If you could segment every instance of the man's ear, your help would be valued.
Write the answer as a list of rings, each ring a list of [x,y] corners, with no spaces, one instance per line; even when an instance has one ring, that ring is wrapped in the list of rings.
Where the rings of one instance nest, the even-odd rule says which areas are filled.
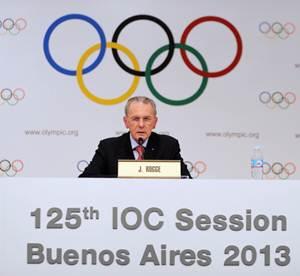
[[[158,117],[155,117],[154,127],[152,128],[155,128],[158,121]]]
[[[123,122],[124,122],[126,128],[128,129],[129,128],[128,123],[128,119],[125,115],[123,118]]]

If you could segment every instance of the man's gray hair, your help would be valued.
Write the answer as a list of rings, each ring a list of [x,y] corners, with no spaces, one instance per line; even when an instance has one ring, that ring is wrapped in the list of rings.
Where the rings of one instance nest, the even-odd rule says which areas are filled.
[[[140,102],[144,104],[150,104],[152,106],[155,117],[157,115],[157,111],[155,102],[151,99],[147,97],[143,96],[136,96],[129,99],[128,100],[125,107],[125,114],[127,117],[129,109],[131,104],[135,102]]]

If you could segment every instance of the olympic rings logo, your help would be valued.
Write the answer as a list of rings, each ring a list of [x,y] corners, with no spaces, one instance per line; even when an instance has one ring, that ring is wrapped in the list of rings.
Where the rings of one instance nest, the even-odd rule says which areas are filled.
[[[0,161],[0,176],[1,176],[5,175],[11,177],[15,176],[15,175],[23,170],[24,166],[24,165],[23,161],[19,160],[15,160],[11,162],[9,160],[5,159],[1,160]]]
[[[193,179],[194,178],[198,178],[200,175],[205,173],[207,169],[207,166],[205,162],[203,161],[197,161],[194,163],[193,163],[190,161],[184,161],[185,165],[186,163],[187,168],[190,173]]]
[[[11,18],[7,18],[2,21],[1,19],[0,22],[0,35],[3,35],[9,33],[13,35],[17,35],[18,34],[27,27],[27,21],[23,18],[21,18],[14,20]]]
[[[272,164],[269,163],[264,161],[263,168],[263,172],[264,178],[271,179],[279,178],[281,179],[285,179],[289,178],[289,176],[293,175],[296,171],[296,165],[292,162],[288,162],[285,164],[284,165],[280,162],[275,162]]]
[[[277,91],[273,93],[272,94],[266,91],[264,91],[259,94],[259,101],[264,104],[268,107],[272,109],[278,106],[283,109],[287,109],[290,105],[295,103],[296,101],[296,97],[295,93],[291,92],[282,93],[282,92]]]
[[[9,88],[5,88],[0,91],[0,105],[6,103],[13,106],[14,105],[16,105],[19,101],[23,100],[25,96],[25,92],[24,89],[20,88],[17,88],[13,90]]]
[[[268,22],[264,21],[259,24],[259,28],[258,26],[260,32],[269,38],[273,38],[278,37],[282,39],[286,39],[296,31],[296,28],[294,24],[289,22],[284,24],[283,24],[279,22],[275,22],[271,24]]]
[[[237,29],[228,21],[222,18],[214,16],[207,16],[196,19],[187,26],[181,36],[180,43],[175,43],[173,35],[168,26],[159,18],[149,15],[138,15],[132,16],[123,21],[116,29],[112,37],[112,42],[107,42],[103,29],[95,20],[85,15],[79,14],[69,14],[61,17],[54,21],[49,27],[46,32],[43,43],[43,47],[45,56],[50,65],[57,71],[63,74],[76,77],[78,85],[83,94],[90,100],[96,103],[104,105],[114,105],[123,102],[135,92],[139,83],[140,77],[145,77],[147,85],[150,91],[157,99],[166,104],[173,105],[185,105],[191,103],[201,96],[207,86],[208,78],[213,78],[220,77],[227,74],[235,68],[239,62],[242,54],[242,39]],[[197,26],[207,22],[214,22],[222,24],[232,32],[235,38],[237,49],[233,61],[226,67],[219,71],[209,72],[205,61],[202,55],[193,47],[186,44],[187,39],[192,30]],[[86,50],[80,58],[76,70],[65,68],[60,65],[54,60],[50,51],[49,44],[52,33],[59,25],[70,20],[80,20],[89,23],[96,31],[99,37],[100,41]],[[152,81],[152,75],[157,74],[167,67],[173,56],[175,49],[179,49],[181,55],[184,62],[189,69],[196,74],[202,77],[202,81],[197,91],[187,98],[176,100],[165,97],[162,93],[155,88]],[[112,54],[117,64],[125,71],[129,74],[133,75],[133,80],[129,89],[124,92],[119,96],[114,98],[108,98],[98,97],[86,87],[83,77],[83,75],[90,72],[100,64],[103,59],[106,52],[106,48],[112,49]],[[132,51],[117,41],[121,32],[127,25],[142,20],[149,21],[158,25],[166,34],[168,40],[168,44],[160,47],[152,54],[147,63],[144,71],[141,70],[139,63]],[[189,59],[186,52],[192,54],[199,61],[201,68],[195,67]],[[159,66],[152,68],[157,58],[164,52],[167,52],[166,57]],[[87,60],[94,52],[99,52],[94,62],[85,68],[84,66]],[[128,67],[119,56],[119,51],[127,56],[132,64],[132,68]]]

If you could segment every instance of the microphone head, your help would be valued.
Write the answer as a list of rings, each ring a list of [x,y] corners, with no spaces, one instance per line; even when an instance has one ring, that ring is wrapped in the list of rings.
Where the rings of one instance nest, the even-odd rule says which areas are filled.
[[[141,145],[144,143],[144,139],[141,137],[139,137],[138,140],[138,144]]]

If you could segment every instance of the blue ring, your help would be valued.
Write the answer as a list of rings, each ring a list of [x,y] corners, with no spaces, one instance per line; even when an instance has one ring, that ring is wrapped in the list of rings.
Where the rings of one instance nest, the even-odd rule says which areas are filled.
[[[99,35],[101,43],[100,42],[101,46],[99,54],[94,62],[86,68],[83,69],[83,74],[87,73],[91,71],[97,67],[99,65],[103,58],[106,50],[106,40],[105,35],[102,29],[98,23],[96,21],[89,17],[81,14],[70,14],[63,16],[54,21],[49,27],[45,35],[43,43],[43,47],[46,58],[51,66],[56,70],[61,73],[68,75],[75,76],[76,74],[76,70],[72,70],[66,69],[57,64],[52,57],[50,53],[49,47],[49,43],[50,37],[55,28],[62,23],[68,20],[77,19],[85,21],[91,24],[96,30]]]

